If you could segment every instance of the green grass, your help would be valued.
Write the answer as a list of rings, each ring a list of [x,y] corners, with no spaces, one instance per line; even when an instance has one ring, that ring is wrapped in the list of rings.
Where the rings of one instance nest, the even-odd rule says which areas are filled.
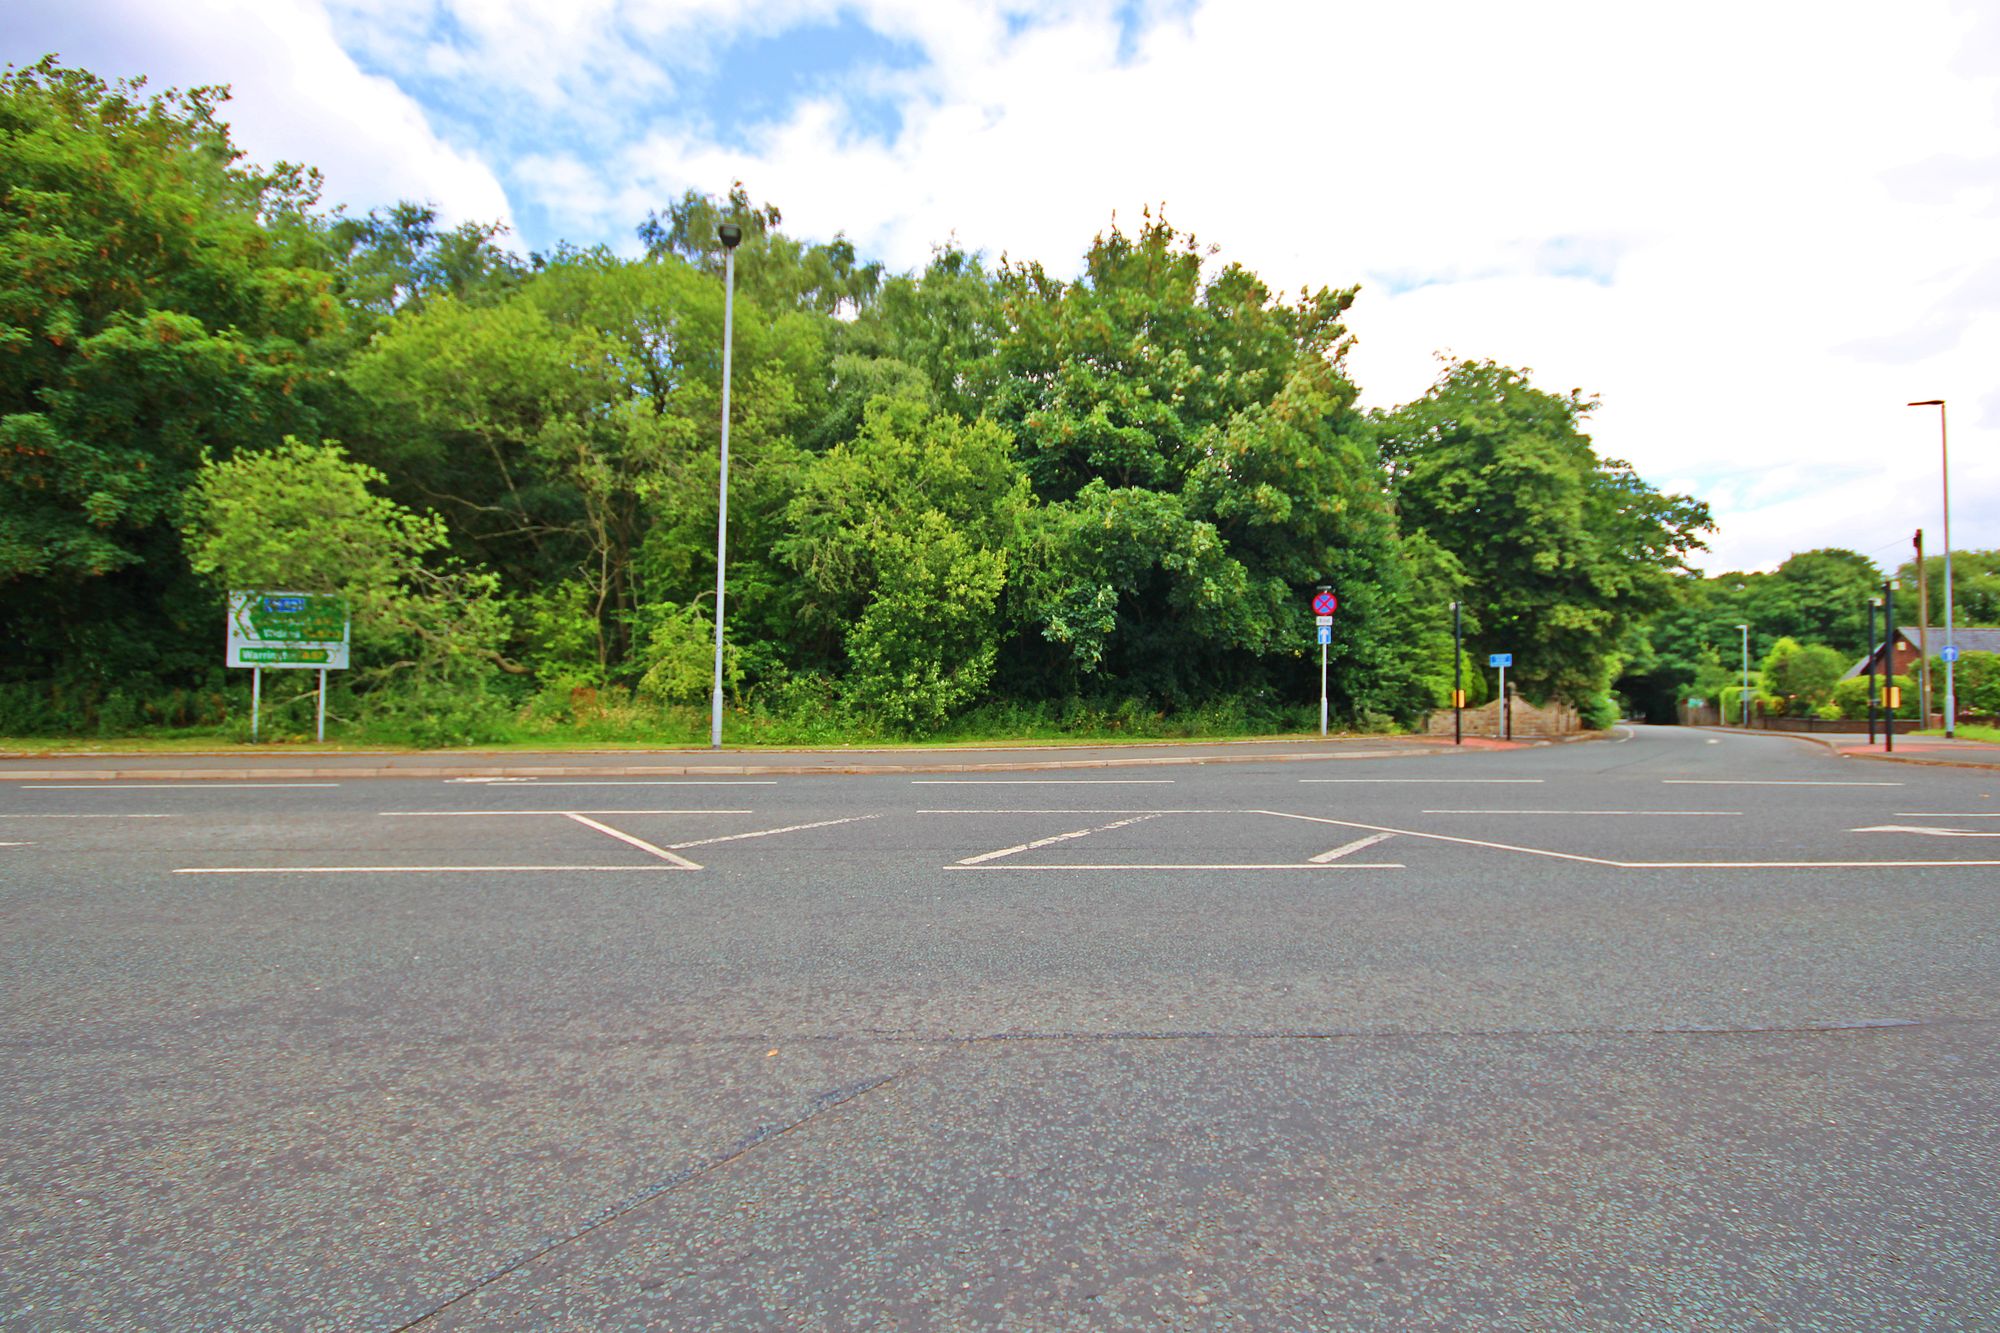
[[[1960,724],[1955,729],[1955,735],[1959,738],[1992,743],[2000,743],[2000,727],[1972,724]],[[1921,736],[1942,737],[1946,734],[1941,727],[1914,733]]]

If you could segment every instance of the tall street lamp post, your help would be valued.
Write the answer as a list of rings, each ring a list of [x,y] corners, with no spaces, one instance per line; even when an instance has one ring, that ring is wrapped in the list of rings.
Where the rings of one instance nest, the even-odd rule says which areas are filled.
[[[734,251],[742,239],[741,226],[726,222],[718,228],[718,237],[725,250],[725,316],[722,375],[719,496],[715,609],[715,651],[711,727],[711,745],[718,750],[721,745],[723,700],[724,610],[729,452],[731,359],[733,324],[733,283]]]
[[[1742,665],[1743,681],[1741,695],[1741,725],[1747,730],[1749,719],[1750,680],[1748,649],[1748,626],[1746,622],[1736,626],[1742,634]]]
[[[1941,463],[1943,487],[1943,515],[1945,643],[1947,648],[1953,648],[1953,603],[1951,547],[1949,528],[1949,483],[1947,415],[1945,399],[1911,401],[1908,406],[1937,406],[1940,410]],[[1945,655],[1944,725],[1947,738],[1953,737],[1955,725],[1954,651]]]

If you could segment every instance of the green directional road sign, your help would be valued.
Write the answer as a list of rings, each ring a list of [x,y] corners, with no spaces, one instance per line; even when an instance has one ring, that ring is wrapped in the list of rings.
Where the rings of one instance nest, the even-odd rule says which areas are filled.
[[[234,667],[304,668],[341,670],[349,666],[349,615],[345,599],[337,595],[294,592],[236,591],[229,592],[227,665]]]

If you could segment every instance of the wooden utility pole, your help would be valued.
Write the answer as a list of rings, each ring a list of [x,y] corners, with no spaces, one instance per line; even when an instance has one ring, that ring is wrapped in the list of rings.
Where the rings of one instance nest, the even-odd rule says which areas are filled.
[[[1930,725],[1931,703],[1931,689],[1928,644],[1928,593],[1922,529],[1917,529],[1914,536],[1917,576],[1920,638],[1919,645],[1919,683],[1921,726],[1926,728]]]

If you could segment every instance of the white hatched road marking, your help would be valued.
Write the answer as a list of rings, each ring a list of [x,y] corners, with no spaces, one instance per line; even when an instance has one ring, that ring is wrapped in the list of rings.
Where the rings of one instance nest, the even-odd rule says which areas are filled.
[[[1387,840],[1395,835],[1385,833],[1377,833],[1350,842],[1309,858],[1310,863],[1325,864],[1339,860],[1353,853]]]
[[[1939,837],[1966,838],[2000,838],[2000,832],[1972,831],[1929,826],[1912,826],[1884,825],[1854,828],[1849,832],[1860,833],[1900,833]]]
[[[684,849],[724,842],[762,837],[881,818],[884,815],[877,814],[831,819],[762,830],[731,834],[669,844],[673,849]]]
[[[645,840],[611,827],[583,814],[570,812],[565,817],[685,869],[696,870],[702,868],[699,864],[666,849],[657,846]]]
[[[1158,817],[1156,813],[1147,813],[1094,828],[1079,830],[1051,836],[1006,848],[975,855],[961,860],[955,864],[964,867],[969,867],[1008,856],[1134,824]]]

